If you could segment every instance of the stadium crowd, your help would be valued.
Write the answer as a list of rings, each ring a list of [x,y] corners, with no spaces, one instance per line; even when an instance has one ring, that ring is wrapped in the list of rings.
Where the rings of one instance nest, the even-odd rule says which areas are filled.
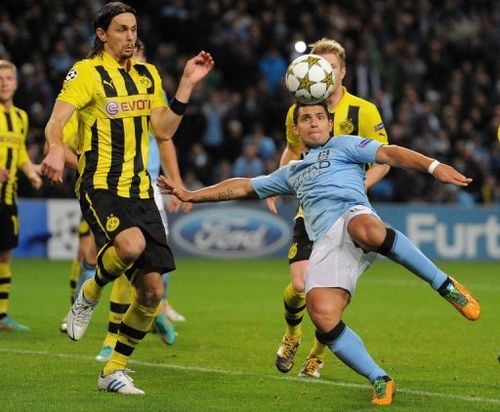
[[[184,120],[175,137],[181,169],[186,185],[191,188],[217,182],[232,176],[255,176],[276,170],[285,142],[285,116],[291,100],[283,81],[288,62],[297,56],[294,45],[299,39],[309,43],[324,37],[334,38],[345,46],[348,58],[345,85],[350,92],[374,102],[380,110],[389,134],[390,142],[420,151],[452,165],[475,180],[466,190],[440,186],[427,176],[393,169],[386,179],[370,190],[373,201],[460,203],[466,205],[500,203],[500,145],[496,138],[500,120],[500,2],[484,0],[419,0],[332,1],[320,0],[219,0],[196,1],[192,0],[144,0],[126,2],[138,10],[140,17],[139,37],[144,41],[149,60],[160,69],[166,94],[172,98],[186,60],[201,48],[210,51],[217,65],[208,79],[193,95]],[[19,69],[19,87],[14,103],[27,111],[30,119],[29,152],[34,162],[42,161],[44,138],[43,131],[64,77],[73,63],[87,54],[94,35],[90,22],[94,14],[105,2],[100,0],[3,0],[0,12],[0,58],[11,60]],[[71,171],[64,185],[52,186],[46,182],[40,190],[34,192],[20,175],[20,196],[73,196]]]

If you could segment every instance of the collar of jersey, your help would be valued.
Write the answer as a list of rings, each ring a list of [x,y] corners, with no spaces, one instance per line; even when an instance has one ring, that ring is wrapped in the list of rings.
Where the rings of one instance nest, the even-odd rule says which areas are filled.
[[[116,68],[122,68],[122,66],[110,55],[107,52],[103,51],[99,57],[102,61],[104,66],[106,66]],[[133,65],[133,62],[131,62],[130,67],[134,66]]]
[[[307,152],[302,152],[302,155],[301,160],[305,159],[307,156],[314,152],[323,150],[327,144],[328,145],[330,141],[331,143],[332,137],[331,135],[330,137],[323,145],[312,148]]]
[[[3,104],[0,104],[0,112],[4,113],[5,112],[9,113],[10,111],[11,113],[14,107],[13,103],[11,103],[10,108],[10,109],[8,112]]]
[[[344,104],[349,94],[345,86],[342,86],[343,92],[344,92],[342,97],[340,101],[337,104],[331,111],[333,113]]]

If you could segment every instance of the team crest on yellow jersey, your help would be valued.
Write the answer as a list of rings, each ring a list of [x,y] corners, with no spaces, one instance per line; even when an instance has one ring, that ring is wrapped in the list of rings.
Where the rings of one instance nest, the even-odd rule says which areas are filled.
[[[113,215],[111,215],[107,217],[106,224],[106,229],[108,232],[112,232],[116,230],[120,224],[120,222],[119,218]]]
[[[152,81],[146,76],[140,76],[139,80],[141,84],[143,84],[146,88],[150,88],[152,85]]]
[[[349,135],[350,134],[354,131],[354,125],[351,119],[346,119],[346,120],[339,124],[341,134]]]
[[[293,242],[290,247],[289,250],[288,255],[288,259],[293,259],[297,254],[297,250],[298,250],[297,246],[297,242]]]

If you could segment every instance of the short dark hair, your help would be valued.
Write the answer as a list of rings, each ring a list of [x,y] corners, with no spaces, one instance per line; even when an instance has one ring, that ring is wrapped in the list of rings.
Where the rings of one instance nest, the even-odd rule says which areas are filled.
[[[321,102],[313,103],[303,103],[297,102],[294,109],[293,114],[293,121],[295,125],[297,124],[299,112],[300,108],[310,106],[321,106],[323,107],[328,118],[331,119],[332,117],[331,113],[329,111],[327,101],[319,101]]]
[[[97,14],[93,24],[94,30],[95,31],[99,28],[107,30],[113,18],[120,14],[127,13],[133,13],[136,17],[137,13],[136,10],[132,7],[128,5],[121,2],[111,2],[103,6]],[[89,53],[88,57],[90,58],[100,54],[104,49],[104,43],[95,35],[94,43]]]

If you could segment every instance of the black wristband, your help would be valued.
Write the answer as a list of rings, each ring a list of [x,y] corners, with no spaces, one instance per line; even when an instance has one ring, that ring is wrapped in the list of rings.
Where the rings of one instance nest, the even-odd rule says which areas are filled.
[[[185,103],[178,101],[175,96],[170,103],[170,108],[172,112],[180,116],[183,116],[187,108],[188,104],[189,103]]]

